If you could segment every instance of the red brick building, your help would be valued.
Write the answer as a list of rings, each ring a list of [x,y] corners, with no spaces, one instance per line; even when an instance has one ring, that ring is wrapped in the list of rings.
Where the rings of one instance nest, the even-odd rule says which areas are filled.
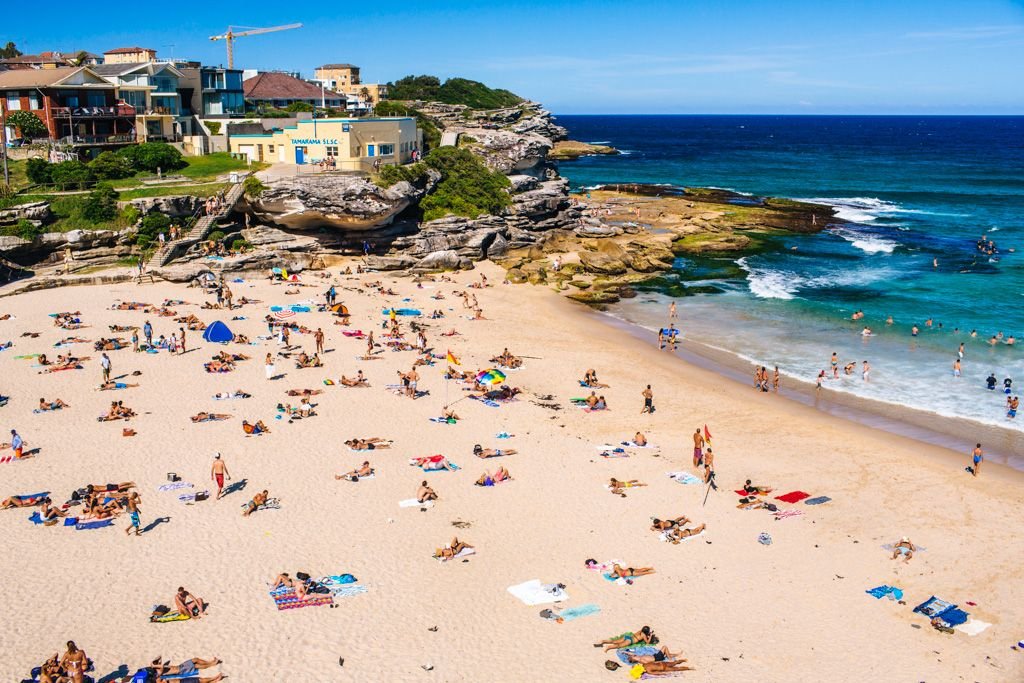
[[[50,69],[13,70],[0,72],[0,111],[5,119],[11,111],[29,111],[37,115],[47,128],[50,140],[97,153],[103,149],[136,142],[134,107],[118,103],[115,96],[115,86],[86,67],[59,67]]]

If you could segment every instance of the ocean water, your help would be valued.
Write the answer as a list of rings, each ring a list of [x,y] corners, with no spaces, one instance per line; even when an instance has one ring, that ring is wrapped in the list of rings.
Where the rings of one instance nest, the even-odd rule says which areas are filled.
[[[944,417],[958,417],[994,429],[1024,432],[1024,415],[1009,421],[1001,382],[1007,377],[1014,379],[1014,395],[1024,394],[1024,169],[1024,117],[680,116],[559,116],[573,139],[611,144],[624,154],[560,163],[560,171],[578,188],[621,181],[719,187],[756,195],[807,199],[832,205],[848,223],[830,226],[818,234],[783,237],[773,251],[738,259],[678,259],[672,277],[683,283],[717,286],[722,292],[677,299],[684,337],[729,352],[748,362],[779,367],[785,378],[811,383],[836,351],[840,359],[840,378],[824,382],[826,390],[846,392],[886,405],[906,407]],[[654,330],[666,323],[669,297],[655,291],[615,306],[613,314]],[[996,243],[996,255],[980,254],[975,243],[984,235]],[[1017,346],[986,343],[999,333],[1021,340]],[[961,378],[952,376],[960,342],[965,345]],[[988,391],[984,382],[991,372],[1000,380],[997,392]],[[865,359],[871,364],[870,382],[862,379],[860,370]],[[841,372],[847,362],[858,363],[852,376]],[[850,315],[861,309],[865,319],[851,323]],[[1011,449],[1024,442],[1011,434]],[[910,334],[915,323],[922,330],[916,338]]]

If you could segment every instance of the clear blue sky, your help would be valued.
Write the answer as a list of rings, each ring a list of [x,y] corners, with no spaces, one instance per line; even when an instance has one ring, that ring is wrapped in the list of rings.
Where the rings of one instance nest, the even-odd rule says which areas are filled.
[[[224,63],[224,44],[207,40],[231,24],[262,26],[302,22],[302,29],[241,39],[236,42],[236,67],[297,70],[310,77],[315,66],[325,62],[350,62],[362,66],[364,81],[388,81],[411,73],[469,77],[542,102],[557,113],[1024,113],[1024,0],[831,0],[803,1],[677,0],[670,2],[527,0],[506,3],[424,0],[346,3],[250,0],[235,6],[224,3],[135,3],[123,12],[111,4],[106,11],[58,0],[51,21],[6,21],[0,41],[14,40],[23,51],[87,49],[95,52],[126,45],[153,47],[163,56],[185,57],[215,64]]]

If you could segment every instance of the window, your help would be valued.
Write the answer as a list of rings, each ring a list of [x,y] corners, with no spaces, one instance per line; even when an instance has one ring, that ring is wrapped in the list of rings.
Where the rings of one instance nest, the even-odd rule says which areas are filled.
[[[87,95],[87,106],[94,107],[103,107],[107,105],[105,93],[101,92],[89,92]]]
[[[338,157],[338,147],[329,145],[326,148],[326,157]]]
[[[18,92],[14,92],[12,93],[8,93],[6,97],[6,109],[9,111],[17,111],[21,109],[20,97]]]
[[[68,95],[64,97],[64,106],[73,108],[79,106],[79,97],[76,95]]]
[[[38,110],[42,109],[40,102],[39,93],[35,91],[31,91],[29,94],[29,109],[34,110]]]
[[[274,146],[275,145],[272,144],[268,145],[268,152],[271,154],[275,153],[274,152]]]
[[[394,155],[394,144],[379,144],[379,155],[383,156]]]

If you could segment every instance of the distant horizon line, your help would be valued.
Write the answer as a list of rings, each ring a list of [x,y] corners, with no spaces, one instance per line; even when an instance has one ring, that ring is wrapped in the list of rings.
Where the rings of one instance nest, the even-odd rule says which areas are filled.
[[[780,116],[803,117],[852,117],[871,118],[890,117],[949,118],[953,117],[1024,118],[1024,112],[1004,114],[994,113],[875,113],[871,114],[855,113],[787,113],[783,112],[775,113],[590,113],[552,112],[552,116],[621,116],[680,117],[685,116],[748,117],[775,117]]]

